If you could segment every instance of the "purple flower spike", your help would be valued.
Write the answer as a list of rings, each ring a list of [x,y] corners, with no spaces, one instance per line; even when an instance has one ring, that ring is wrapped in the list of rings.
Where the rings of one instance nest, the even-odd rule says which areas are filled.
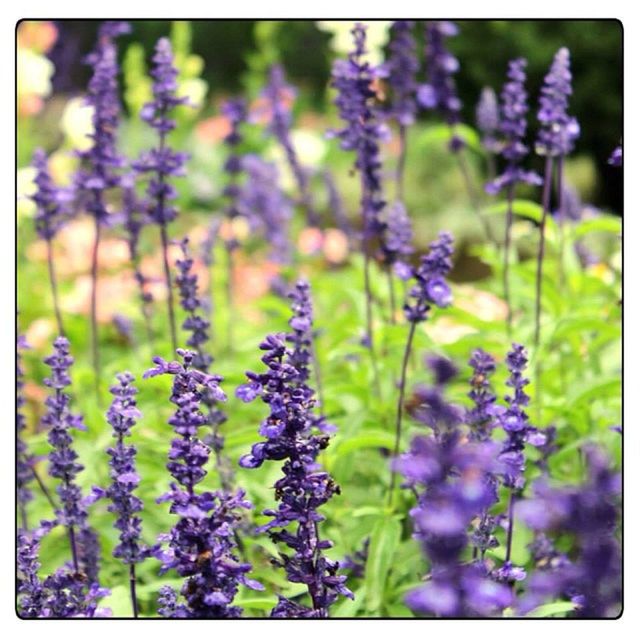
[[[431,243],[429,253],[423,256],[419,266],[413,270],[413,276],[415,283],[410,291],[404,307],[405,315],[410,322],[415,323],[425,321],[431,304],[441,307],[445,307],[452,303],[452,294],[448,284],[444,279],[452,267],[451,257],[453,253],[453,237],[447,232],[441,232],[438,239]]]
[[[491,153],[498,153],[500,150],[500,145],[496,138],[499,127],[499,113],[498,102],[495,91],[489,87],[485,87],[482,91],[476,109],[476,123],[478,128],[483,135],[482,139],[482,143],[485,149]]]
[[[476,349],[468,362],[473,370],[473,375],[470,380],[471,390],[468,394],[475,406],[467,412],[466,422],[470,425],[470,436],[473,440],[482,441],[489,441],[493,430],[497,425],[497,419],[499,411],[496,401],[496,396],[491,387],[490,376],[497,370],[494,358],[481,349]]]
[[[425,109],[438,111],[448,125],[454,126],[460,122],[460,113],[462,104],[457,94],[454,76],[459,71],[459,62],[448,50],[446,46],[446,38],[457,35],[458,30],[456,25],[452,22],[446,21],[427,21],[425,28],[427,71],[428,82],[418,88],[417,97],[418,103]],[[465,145],[458,136],[454,135],[451,140],[450,145],[452,151],[458,151]]]
[[[388,117],[395,119],[401,127],[408,127],[414,123],[417,108],[415,95],[417,86],[415,77],[418,71],[419,65],[417,60],[415,39],[413,35],[414,21],[406,20],[398,20],[393,22],[390,29],[389,60],[384,64],[384,69],[391,91],[391,102],[387,111]]]
[[[28,503],[34,498],[29,485],[34,478],[33,466],[35,462],[35,458],[23,439],[26,423],[22,410],[25,402],[22,390],[24,386],[23,378],[24,374],[21,363],[21,351],[28,348],[25,336],[19,336],[17,341],[16,360],[16,411],[17,455],[16,468],[17,502],[21,512],[22,530],[28,530],[26,510]]]
[[[168,535],[160,536],[169,546],[156,554],[162,563],[161,573],[174,568],[178,574],[186,579],[181,590],[184,602],[178,603],[176,594],[166,588],[161,594],[160,611],[162,616],[180,618],[238,618],[243,610],[232,603],[241,584],[251,589],[262,589],[261,585],[245,575],[252,569],[250,564],[240,562],[237,556],[234,530],[239,518],[238,510],[251,508],[251,504],[244,499],[244,491],[240,490],[234,495],[224,492],[197,491],[197,486],[205,477],[210,448],[198,438],[198,429],[208,423],[202,409],[209,394],[220,402],[226,398],[219,386],[221,378],[192,368],[197,353],[180,349],[177,352],[182,361],[169,363],[159,358],[154,359],[156,366],[146,372],[145,377],[167,374],[173,376],[171,402],[178,408],[169,420],[177,436],[171,443],[167,468],[176,481],[171,483],[169,492],[160,498],[158,502],[171,501],[170,512],[180,517]]]
[[[562,47],[556,54],[550,69],[545,78],[539,101],[539,110],[537,115],[540,127],[536,144],[536,153],[543,156],[566,156],[573,150],[575,142],[580,133],[580,127],[576,118],[569,116],[567,112],[569,97],[572,93],[572,77],[570,69],[570,54],[568,48]]]
[[[320,537],[318,525],[324,518],[317,510],[340,490],[329,474],[321,469],[316,460],[320,452],[329,445],[329,437],[321,432],[328,430],[324,418],[314,415],[313,409],[315,402],[313,390],[301,381],[304,376],[294,365],[294,352],[286,347],[285,336],[277,334],[267,337],[259,347],[266,353],[261,359],[268,369],[263,374],[247,373],[250,383],[238,389],[238,394],[245,399],[259,397],[270,409],[270,414],[262,423],[259,433],[267,439],[254,444],[250,453],[241,458],[240,465],[246,468],[257,468],[266,460],[283,461],[283,475],[274,485],[278,502],[277,508],[263,511],[271,520],[260,528],[261,532],[267,531],[273,541],[288,546],[294,554],[281,554],[281,561],[272,561],[285,569],[289,582],[307,584],[311,606],[300,604],[280,596],[279,603],[271,612],[271,617],[327,618],[329,609],[339,596],[354,597],[345,585],[346,577],[338,574],[339,564],[328,559],[322,552],[333,545]],[[296,522],[295,534],[287,532],[287,526]],[[293,321],[304,316],[296,313]]]
[[[615,148],[611,154],[610,158],[609,158],[607,163],[615,167],[621,167],[623,159],[622,156],[622,146],[620,145]]]
[[[499,128],[504,140],[501,145],[501,155],[507,161],[507,166],[504,172],[494,180],[486,185],[485,190],[491,194],[496,194],[506,187],[522,183],[533,185],[539,185],[543,182],[541,178],[536,172],[523,170],[520,165],[530,149],[524,144],[527,123],[526,116],[528,111],[527,94],[524,86],[526,78],[526,59],[519,58],[509,62],[508,79],[503,88],[501,96],[501,108]]]

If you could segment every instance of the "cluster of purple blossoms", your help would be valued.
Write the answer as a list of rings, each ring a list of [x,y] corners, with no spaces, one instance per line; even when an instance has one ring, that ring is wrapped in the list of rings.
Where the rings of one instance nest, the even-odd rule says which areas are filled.
[[[62,190],[56,186],[51,177],[48,167],[48,158],[43,149],[36,149],[33,155],[32,165],[36,172],[34,183],[37,189],[31,198],[36,205],[35,226],[38,236],[48,242],[53,239],[67,218],[67,212],[64,205],[66,198]]]
[[[340,139],[342,149],[357,152],[355,165],[360,174],[362,187],[361,208],[365,241],[376,237],[384,231],[385,224],[379,217],[385,205],[382,195],[381,162],[379,148],[380,141],[387,137],[387,131],[380,120],[375,106],[376,92],[373,86],[374,80],[384,74],[382,70],[372,67],[364,57],[366,53],[366,27],[357,22],[352,31],[354,42],[354,49],[349,55],[347,60],[338,59],[333,64],[331,86],[339,91],[335,103],[338,107],[340,116],[347,124],[344,128],[330,133]]]
[[[41,424],[48,430],[48,441],[52,448],[49,457],[49,475],[60,480],[57,490],[60,500],[60,506],[56,511],[57,522],[67,528],[69,534],[74,570],[79,571],[81,561],[77,536],[78,532],[87,528],[87,512],[83,504],[81,491],[76,482],[76,475],[85,468],[77,461],[78,456],[73,447],[72,429],[86,430],[82,417],[78,414],[73,414],[70,409],[70,396],[64,391],[71,383],[68,370],[74,361],[69,352],[69,341],[63,337],[58,337],[54,342],[54,353],[43,361],[51,368],[51,376],[44,379],[44,383],[52,392],[45,401],[47,410]],[[84,571],[89,574],[86,564],[88,560],[85,555]]]
[[[328,446],[329,438],[323,431],[328,430],[324,418],[314,415],[313,408],[315,403],[313,390],[300,381],[301,373],[292,363],[293,352],[287,348],[284,335],[269,335],[259,346],[265,353],[261,360],[269,369],[263,374],[248,372],[249,383],[238,387],[235,394],[246,403],[259,396],[270,409],[270,415],[262,422],[259,432],[266,440],[253,445],[251,451],[240,459],[240,466],[247,468],[257,468],[266,460],[284,460],[283,475],[274,485],[278,508],[265,510],[264,514],[272,518],[267,524],[259,528],[259,532],[268,532],[273,541],[285,544],[293,551],[293,555],[281,554],[281,560],[277,563],[285,569],[289,582],[307,585],[311,607],[296,603],[281,596],[270,617],[327,618],[331,606],[340,595],[354,597],[344,585],[347,576],[339,575],[339,563],[330,561],[322,552],[333,544],[320,537],[318,526],[325,518],[317,510],[339,491],[331,476],[320,468],[316,460],[320,452]],[[288,530],[289,525],[296,525],[293,532]]]
[[[473,370],[473,374],[470,380],[471,391],[467,394],[473,402],[473,407],[467,413],[465,421],[470,426],[470,436],[472,440],[481,441],[489,441],[493,430],[497,425],[497,420],[501,410],[496,403],[497,398],[492,389],[490,378],[496,370],[496,365],[493,357],[481,349],[476,349],[472,354],[469,363]]]
[[[575,559],[571,562],[546,545],[546,557],[552,561],[532,574],[527,584],[527,594],[520,604],[521,613],[525,613],[547,601],[567,595],[574,603],[576,616],[590,618],[615,618],[621,612],[622,580],[621,549],[615,533],[619,516],[620,475],[612,471],[604,454],[595,448],[585,450],[588,470],[588,479],[582,486],[567,488],[553,488],[543,479],[534,486],[534,497],[521,503],[517,513],[531,529],[540,532],[544,531],[573,536],[576,540],[578,549]]]
[[[525,67],[527,63],[525,59],[519,58],[509,62],[509,68],[507,74],[508,79],[503,88],[501,96],[501,110],[499,128],[503,138],[501,145],[501,154],[507,164],[505,171],[499,176],[487,184],[485,188],[488,193],[495,195],[506,187],[513,187],[520,182],[532,185],[539,185],[543,182],[541,178],[536,172],[523,170],[519,165],[528,152],[528,148],[524,142],[527,124],[526,115],[528,111],[527,94],[524,86],[526,79]]]
[[[497,135],[499,127],[500,121],[498,102],[495,91],[490,87],[484,87],[480,95],[480,98],[476,106],[476,123],[479,130],[482,134],[482,142],[483,146],[489,153],[494,154],[500,151],[501,146],[497,139]]]
[[[446,46],[446,38],[457,35],[458,29],[454,23],[449,21],[427,21],[425,28],[427,77],[429,81],[418,88],[417,97],[418,102],[424,109],[435,110],[441,114],[447,124],[453,127],[460,122],[460,113],[462,104],[458,96],[453,75],[459,71],[459,62],[448,50]],[[465,144],[460,137],[454,134],[451,139],[450,144],[451,151],[459,151]]]
[[[229,180],[223,191],[223,196],[228,200],[225,209],[225,215],[230,222],[241,215],[238,206],[238,201],[242,190],[239,180],[243,170],[242,157],[238,152],[238,148],[242,143],[243,139],[239,128],[247,119],[247,106],[242,98],[228,100],[222,105],[221,112],[228,120],[230,124],[230,130],[224,138],[224,142],[228,150],[228,155],[224,164],[224,171],[229,175]],[[237,246],[237,239],[233,237],[226,241],[228,249],[233,251]]]
[[[572,151],[576,140],[580,133],[580,128],[576,118],[569,116],[567,112],[569,96],[572,92],[569,49],[562,47],[556,54],[550,69],[545,78],[540,97],[537,117],[540,124],[540,128],[537,139],[535,149],[539,155],[551,157],[566,156]]]
[[[395,119],[401,127],[406,128],[414,123],[417,108],[415,95],[417,90],[416,77],[419,67],[416,52],[416,46],[413,34],[414,21],[408,20],[396,20],[390,27],[389,57],[384,66],[384,72],[391,90],[391,100],[387,110],[388,117]]]
[[[298,187],[300,201],[306,216],[307,224],[312,227],[318,227],[320,223],[319,215],[314,207],[309,186],[309,179],[307,170],[301,165],[292,141],[290,132],[292,121],[291,104],[295,95],[295,89],[286,83],[283,66],[276,64],[270,68],[268,82],[262,94],[268,103],[270,119],[269,132],[278,140],[286,155],[287,161]]]
[[[35,462],[35,458],[22,438],[23,433],[26,427],[26,422],[22,410],[25,402],[22,391],[24,385],[23,378],[24,374],[21,364],[21,355],[20,351],[29,348],[25,338],[22,334],[17,340],[16,361],[16,428],[17,438],[16,451],[17,455],[16,466],[17,501],[21,514],[22,529],[27,531],[27,523],[26,506],[34,498],[29,485],[34,477],[33,466]]]
[[[443,308],[451,304],[452,298],[451,290],[445,279],[452,267],[451,257],[453,253],[453,238],[449,232],[441,232],[437,240],[431,243],[429,252],[421,257],[420,265],[413,269],[412,276],[415,282],[408,294],[408,299],[404,306],[405,316],[409,322],[414,323],[425,321],[431,304]]]
[[[448,617],[457,617],[478,615],[487,616],[498,614],[513,603],[513,596],[509,588],[492,580],[482,563],[464,564],[462,556],[470,541],[469,530],[475,517],[485,512],[496,502],[495,489],[486,479],[494,465],[496,449],[494,443],[472,441],[465,436],[459,428],[463,414],[457,407],[449,405],[442,396],[442,385],[428,393],[419,389],[418,394],[427,405],[424,411],[416,413],[416,417],[432,429],[434,434],[417,436],[412,441],[409,452],[394,461],[394,468],[406,477],[406,485],[412,488],[419,502],[410,512],[415,528],[414,533],[430,563],[431,571],[427,581],[407,595],[406,602],[413,612]],[[449,381],[450,375],[438,378],[439,366],[434,366],[437,382]]]
[[[290,364],[296,369],[299,375],[298,382],[303,385],[308,381],[313,360],[313,313],[310,289],[308,282],[304,280],[298,280],[292,292],[287,295],[292,302],[293,317],[288,321],[292,331],[286,336],[286,340],[291,346]]]
[[[178,603],[176,594],[166,589],[162,592],[161,608],[166,616],[196,618],[238,618],[242,610],[232,604],[240,584],[255,589],[261,588],[260,584],[246,577],[251,568],[249,564],[239,562],[235,552],[234,526],[238,519],[237,510],[252,506],[243,499],[244,492],[239,490],[237,495],[208,491],[197,493],[197,486],[206,476],[205,466],[209,460],[210,448],[198,438],[198,430],[208,422],[202,410],[207,395],[220,403],[227,399],[219,385],[221,378],[191,368],[197,353],[180,349],[176,351],[182,360],[168,362],[159,357],[154,357],[155,366],[143,374],[145,378],[161,375],[173,375],[171,402],[178,407],[169,421],[177,436],[172,440],[167,468],[174,479],[169,492],[161,497],[158,501],[171,501],[170,511],[180,517],[169,534],[161,536],[161,540],[168,542],[168,547],[157,554],[162,563],[162,573],[174,568],[180,576],[186,578],[181,591],[185,603]]]
[[[525,461],[524,450],[526,442],[536,446],[544,445],[546,438],[539,430],[530,425],[528,416],[525,409],[529,402],[529,398],[524,389],[529,381],[524,375],[527,365],[527,354],[524,346],[514,343],[511,350],[507,355],[506,362],[510,375],[506,384],[513,390],[512,394],[504,396],[508,406],[500,415],[500,423],[507,436],[499,457],[501,462],[504,466],[503,481],[505,486],[517,490],[523,489],[525,481],[524,477]]]
[[[410,218],[403,203],[397,201],[388,207],[385,219],[386,226],[384,233],[382,247],[385,263],[393,267],[394,272],[400,279],[405,280],[409,279],[411,275],[411,268],[406,260],[414,253],[413,241],[413,232]]]
[[[159,146],[143,154],[133,166],[139,173],[149,173],[153,175],[149,183],[147,192],[150,199],[149,214],[157,224],[166,225],[177,217],[176,208],[169,204],[177,195],[175,188],[168,181],[168,177],[184,175],[184,166],[189,154],[174,151],[166,145],[166,135],[175,129],[176,123],[169,115],[174,108],[188,103],[188,98],[176,96],[178,71],[173,65],[173,54],[170,42],[167,38],[162,38],[157,42],[153,59],[154,66],[151,72],[153,79],[153,100],[143,106],[140,117],[159,133]]]
[[[99,39],[97,49],[87,57],[86,61],[93,69],[93,74],[89,83],[87,102],[93,109],[93,132],[89,136],[93,142],[89,150],[77,153],[86,166],[77,173],[77,185],[86,209],[91,213],[99,224],[104,224],[109,214],[104,195],[105,190],[121,185],[118,170],[125,166],[125,160],[118,152],[116,146],[116,135],[119,122],[120,108],[117,77],[119,69],[117,61],[117,50],[114,42],[115,38],[130,31],[129,23],[117,21],[104,21],[99,30]]]
[[[279,179],[277,167],[273,164],[262,160],[258,155],[248,154],[242,158],[242,165],[247,177],[238,201],[238,211],[247,218],[251,226],[260,230],[264,235],[268,244],[271,248],[271,259],[280,263],[287,263],[291,260],[292,249],[288,231],[292,215],[291,203],[282,191],[279,185]]]

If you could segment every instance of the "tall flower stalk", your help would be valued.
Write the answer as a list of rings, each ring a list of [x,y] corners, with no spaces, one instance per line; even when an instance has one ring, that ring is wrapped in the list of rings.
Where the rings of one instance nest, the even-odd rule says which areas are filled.
[[[238,618],[243,610],[232,603],[241,584],[253,589],[261,589],[263,585],[245,576],[251,569],[251,565],[239,562],[235,549],[234,528],[239,517],[237,511],[251,507],[240,489],[235,496],[225,492],[198,491],[198,486],[205,478],[210,449],[198,436],[199,429],[207,424],[207,418],[203,411],[205,396],[211,396],[218,402],[226,401],[226,397],[219,385],[221,377],[200,372],[193,367],[197,353],[179,348],[178,354],[182,362],[174,361],[168,362],[159,357],[153,359],[155,366],[144,373],[145,378],[169,374],[173,379],[171,401],[177,409],[169,421],[177,436],[172,440],[167,468],[173,479],[169,491],[158,500],[171,502],[170,512],[178,516],[178,520],[169,534],[161,536],[160,540],[168,543],[166,548],[158,552],[157,557],[162,561],[161,574],[173,568],[185,579],[181,592],[185,602],[178,602],[178,596],[169,586],[161,591],[161,615],[174,618]]]
[[[575,118],[568,115],[567,111],[569,98],[572,92],[569,49],[562,47],[556,54],[541,91],[537,116],[540,126],[535,147],[536,153],[545,157],[544,183],[542,199],[542,212],[537,259],[536,273],[534,345],[537,352],[540,342],[543,265],[545,250],[545,235],[546,221],[550,210],[554,163],[558,165],[561,170],[563,158],[570,153],[580,132],[579,124]],[[562,172],[560,169],[558,189],[558,193],[562,193]]]
[[[163,262],[172,348],[174,352],[177,347],[176,325],[171,273],[168,254],[169,248],[168,224],[177,217],[177,210],[171,203],[178,195],[169,178],[184,175],[184,166],[189,154],[174,151],[167,145],[167,135],[176,128],[176,122],[169,116],[173,109],[188,102],[187,97],[176,97],[178,71],[173,65],[173,54],[170,42],[167,38],[161,38],[156,45],[151,74],[153,78],[153,100],[143,107],[140,117],[158,133],[158,146],[143,154],[133,166],[138,172],[151,174],[147,191],[149,198],[149,216],[159,226],[162,246]]]
[[[480,98],[476,106],[476,123],[477,127],[482,134],[482,145],[487,153],[487,157],[488,173],[491,181],[496,177],[496,154],[499,153],[501,146],[497,138],[499,126],[499,111],[498,100],[495,91],[490,87],[483,87]]]
[[[404,201],[404,175],[407,151],[407,129],[414,123],[417,107],[415,94],[417,89],[416,76],[419,66],[417,58],[415,40],[413,35],[414,21],[408,20],[396,20],[390,27],[389,57],[385,64],[385,72],[391,92],[391,101],[387,111],[387,116],[397,122],[400,145],[395,175],[396,190],[395,194],[396,200]]]
[[[394,459],[399,455],[402,430],[402,424],[407,371],[417,324],[427,320],[432,305],[444,308],[452,303],[452,294],[450,288],[445,279],[452,266],[451,257],[453,253],[453,238],[448,232],[441,232],[438,239],[431,243],[429,252],[421,257],[419,266],[414,269],[412,274],[414,282],[404,306],[405,317],[409,323],[409,331],[403,357],[401,368],[395,426]],[[392,503],[396,477],[396,473],[392,470],[388,496],[389,503]]]
[[[472,206],[485,231],[487,238],[497,245],[491,226],[480,208],[480,203],[463,151],[465,147],[464,140],[457,134],[457,126],[461,121],[462,102],[458,96],[454,77],[460,66],[457,59],[448,49],[446,43],[447,38],[457,35],[458,31],[457,25],[450,21],[426,21],[425,26],[427,82],[419,86],[417,93],[417,101],[423,109],[438,111],[451,131],[449,147],[455,156]]]
[[[269,106],[270,120],[269,130],[278,141],[285,153],[288,165],[294,177],[298,190],[299,200],[305,213],[307,224],[311,227],[320,227],[320,217],[314,206],[310,188],[307,170],[301,165],[291,138],[291,128],[292,122],[291,105],[295,96],[295,90],[286,81],[283,67],[279,64],[275,64],[270,68],[268,82],[263,92],[263,96],[267,101]]]
[[[191,335],[185,344],[196,351],[192,363],[193,367],[204,373],[208,373],[214,358],[204,350],[209,338],[210,322],[203,316],[202,301],[198,294],[198,283],[197,276],[193,270],[194,261],[190,254],[188,247],[188,239],[184,238],[180,244],[182,258],[176,261],[178,272],[176,283],[179,289],[180,303],[187,316],[181,327]],[[232,473],[227,462],[223,457],[222,452],[224,445],[224,439],[220,432],[220,425],[226,421],[227,417],[219,406],[215,396],[204,390],[202,402],[207,408],[207,422],[211,430],[211,434],[205,438],[205,443],[211,446],[214,452],[217,468],[224,490],[229,491],[231,487],[231,477]]]
[[[503,290],[507,307],[507,332],[511,334],[513,318],[513,311],[510,293],[509,278],[511,235],[513,220],[513,203],[516,184],[521,183],[540,186],[541,180],[537,173],[525,170],[520,166],[529,149],[524,143],[526,132],[526,115],[528,111],[527,94],[524,86],[526,78],[525,69],[527,60],[519,58],[509,62],[507,75],[508,79],[503,88],[501,96],[501,105],[499,129],[504,139],[501,146],[501,154],[507,163],[504,172],[487,184],[485,188],[487,192],[494,195],[505,189],[507,190],[507,214],[505,228],[503,263]]]
[[[99,30],[97,47],[85,60],[94,69],[88,87],[87,104],[92,107],[93,132],[89,135],[93,142],[89,149],[78,154],[85,166],[79,172],[77,178],[77,186],[86,209],[93,217],[95,225],[95,234],[91,257],[91,280],[92,284],[90,308],[92,357],[96,381],[96,391],[99,392],[101,373],[97,319],[99,248],[102,228],[107,224],[110,215],[106,199],[108,190],[120,185],[119,169],[124,166],[124,159],[118,153],[116,146],[116,137],[120,111],[117,75],[118,77],[117,49],[115,45],[115,38],[130,31],[129,23],[116,21],[104,21]]]
[[[36,231],[39,237],[46,242],[48,271],[53,303],[53,307],[59,335],[64,335],[64,330],[58,295],[58,288],[53,257],[53,239],[65,221],[66,213],[62,204],[61,191],[55,185],[48,170],[46,153],[42,149],[38,149],[34,152],[33,161],[33,166],[36,171],[36,176],[34,180],[36,191],[32,198],[36,206],[36,214],[35,221]]]
[[[379,145],[385,133],[375,106],[376,92],[373,86],[374,80],[383,74],[382,70],[371,66],[366,59],[366,27],[358,22],[352,30],[354,48],[346,60],[335,60],[332,72],[332,86],[339,91],[335,102],[346,127],[333,133],[340,139],[342,149],[356,152],[355,166],[361,177],[361,194],[360,205],[363,227],[364,280],[366,301],[366,323],[365,342],[369,349],[372,361],[376,391],[380,391],[378,368],[373,339],[373,327],[370,256],[370,251],[379,243],[385,228],[381,213],[385,206],[382,192],[381,163]]]
[[[325,618],[329,616],[329,608],[340,595],[352,598],[353,594],[343,585],[347,577],[338,574],[339,564],[328,559],[322,552],[332,546],[331,541],[320,538],[319,524],[325,519],[318,509],[340,490],[328,473],[322,470],[316,461],[320,451],[328,446],[329,438],[326,432],[331,429],[323,417],[315,415],[313,409],[315,404],[314,391],[304,383],[305,375],[294,363],[299,360],[293,350],[286,348],[285,335],[268,335],[259,348],[266,353],[261,359],[268,369],[262,374],[247,372],[249,382],[236,390],[236,395],[246,403],[258,397],[269,406],[270,414],[262,423],[259,432],[266,440],[252,445],[251,452],[240,459],[240,466],[247,468],[258,468],[267,460],[285,461],[282,468],[283,474],[274,485],[278,507],[263,512],[272,519],[259,528],[258,532],[267,532],[274,542],[284,544],[292,550],[292,554],[281,553],[281,560],[273,562],[285,570],[289,581],[306,585],[311,605],[307,606],[280,595],[278,603],[271,613],[272,618]]]

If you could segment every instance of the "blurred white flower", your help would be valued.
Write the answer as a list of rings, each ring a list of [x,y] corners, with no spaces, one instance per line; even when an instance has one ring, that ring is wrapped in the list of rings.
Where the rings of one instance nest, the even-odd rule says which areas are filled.
[[[86,150],[91,147],[92,141],[89,136],[93,131],[93,125],[92,120],[93,112],[93,108],[85,103],[84,98],[80,97],[70,99],[64,110],[60,123],[60,127],[65,137],[66,146],[80,150]]]
[[[298,156],[300,162],[304,167],[319,168],[327,152],[327,143],[323,136],[312,131],[300,129],[296,129],[291,132],[291,140]]]
[[[36,187],[35,183],[36,171],[33,167],[29,166],[18,169],[17,174],[17,211],[18,221],[24,217],[32,217],[35,213],[36,208],[34,202],[28,197],[35,193]]]
[[[48,58],[29,49],[19,47],[17,51],[17,93],[19,97],[24,96],[35,95],[39,97],[47,97],[51,92],[51,78],[54,72],[54,66]]]
[[[367,27],[366,45],[368,53],[365,57],[370,64],[377,65],[384,61],[383,50],[382,50],[388,39],[388,31],[391,21],[358,21]],[[331,47],[336,54],[343,57],[353,49],[353,38],[350,32],[353,27],[354,23],[350,21],[316,21],[316,25],[322,30],[331,33],[333,36],[331,43]]]

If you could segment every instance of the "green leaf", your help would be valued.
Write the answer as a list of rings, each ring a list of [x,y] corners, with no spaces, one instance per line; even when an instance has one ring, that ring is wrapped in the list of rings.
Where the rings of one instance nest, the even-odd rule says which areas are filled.
[[[575,237],[581,237],[590,233],[597,232],[603,232],[620,235],[622,231],[622,222],[620,217],[604,215],[597,218],[583,221],[577,224],[574,230]]]
[[[393,433],[382,431],[372,431],[367,433],[351,437],[338,443],[333,455],[337,457],[342,456],[357,450],[371,448],[393,448],[395,441]]]
[[[514,215],[524,217],[539,223],[542,219],[543,210],[540,204],[532,201],[521,199],[515,199],[512,204],[512,210]],[[503,201],[486,207],[484,211],[487,215],[505,215],[507,212],[507,202]],[[550,221],[550,216],[547,216],[547,221]]]
[[[388,577],[396,550],[400,542],[401,532],[401,524],[397,518],[386,518],[378,520],[372,531],[369,552],[365,569],[366,608],[369,613],[379,612],[384,601],[384,595]]]
[[[133,617],[132,605],[128,588],[123,585],[118,585],[111,588],[111,594],[100,601],[100,606],[111,609],[114,617]]]
[[[331,618],[349,618],[354,617],[361,608],[364,599],[365,587],[362,586],[354,592],[354,599],[345,598],[337,605],[331,608]]]
[[[580,404],[601,399],[621,396],[621,379],[617,376],[616,378],[600,379],[594,381],[590,381],[585,385],[579,387],[577,392],[572,395],[567,401],[567,405]]]
[[[539,606],[528,613],[526,617],[531,618],[543,618],[550,617],[555,615],[567,613],[575,610],[575,605],[570,602],[565,602],[554,602]]]
[[[420,143],[426,146],[441,144],[448,144],[452,137],[453,133],[452,128],[448,125],[438,125],[427,128],[420,136]],[[463,140],[466,147],[479,152],[484,152],[480,143],[480,139],[476,131],[472,128],[463,124],[458,124],[455,129],[455,134]]]

